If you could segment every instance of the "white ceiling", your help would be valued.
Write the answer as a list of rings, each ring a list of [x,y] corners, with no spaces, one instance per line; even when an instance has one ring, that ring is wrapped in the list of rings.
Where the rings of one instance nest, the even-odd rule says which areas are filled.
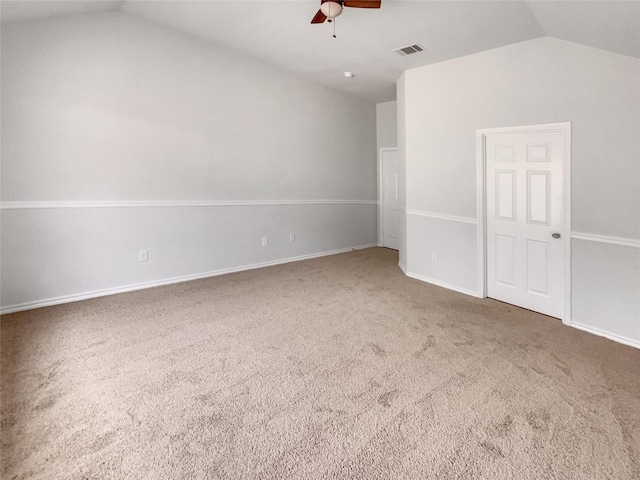
[[[311,26],[310,21],[320,5],[320,0],[234,0],[220,1],[160,0],[8,1],[2,0],[1,21],[15,21],[97,11],[120,10],[186,33],[275,65],[297,74],[377,103],[395,99],[395,82],[405,69],[428,64],[547,35],[582,44],[640,58],[640,1],[570,1],[566,0],[546,1],[411,1],[383,0],[381,10],[346,8],[336,22],[337,38],[332,38],[333,26],[328,23]],[[391,50],[415,43],[421,44],[426,51],[402,58]],[[354,71],[355,79],[344,79],[343,71]]]

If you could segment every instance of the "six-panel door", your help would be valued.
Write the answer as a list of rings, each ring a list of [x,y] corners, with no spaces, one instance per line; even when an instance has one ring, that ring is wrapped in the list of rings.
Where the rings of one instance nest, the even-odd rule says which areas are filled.
[[[487,296],[496,299],[555,317],[562,318],[564,309],[564,242],[569,240],[562,237],[564,217],[563,186],[564,134],[560,131],[488,134],[485,141],[486,175],[487,263]]]

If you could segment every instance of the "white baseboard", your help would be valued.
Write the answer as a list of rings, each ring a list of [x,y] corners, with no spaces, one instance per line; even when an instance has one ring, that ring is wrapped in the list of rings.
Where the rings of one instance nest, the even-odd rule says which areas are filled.
[[[352,247],[287,258],[254,264],[183,276],[164,279],[156,281],[133,284],[124,286],[98,290],[76,294],[62,296],[36,301],[19,304],[0,307],[0,314],[7,314],[27,310],[73,302],[111,295],[129,292],[188,281],[206,278],[232,273],[299,261],[348,252],[377,246],[377,244],[367,244]]]
[[[621,336],[608,332],[595,328],[579,324],[579,323],[572,322],[570,326],[574,327],[580,330],[596,335],[604,337],[608,339],[622,344],[640,349],[640,342],[636,340],[627,337]]]
[[[595,328],[583,325],[572,321],[568,326],[593,334],[604,337],[615,342],[640,349],[640,342],[630,338],[618,335]],[[404,272],[406,276],[448,289],[479,298],[483,298],[476,292],[458,287],[433,279],[420,275],[408,272],[405,266],[400,263],[398,263],[399,268]]]
[[[437,280],[421,275],[406,271],[406,268],[399,264],[406,276],[428,283],[451,290],[468,295],[478,298],[480,298],[477,292],[459,287]]]

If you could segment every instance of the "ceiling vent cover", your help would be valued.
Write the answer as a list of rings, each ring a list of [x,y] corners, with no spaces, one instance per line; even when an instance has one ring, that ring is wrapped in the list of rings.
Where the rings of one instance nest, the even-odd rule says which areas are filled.
[[[393,50],[393,51],[402,56],[410,55],[416,53],[421,52],[424,50],[422,46],[418,44],[414,44],[409,46],[403,47]]]

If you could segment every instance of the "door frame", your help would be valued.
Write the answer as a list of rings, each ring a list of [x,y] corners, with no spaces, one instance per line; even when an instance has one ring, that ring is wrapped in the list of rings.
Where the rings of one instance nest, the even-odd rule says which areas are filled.
[[[383,166],[382,161],[384,153],[392,151],[398,152],[398,147],[383,147],[379,148],[378,157],[378,246],[383,248],[384,244],[383,215],[384,211],[383,192]]]
[[[486,136],[492,134],[519,133],[562,132],[564,136],[564,146],[565,150],[563,174],[564,216],[564,223],[561,233],[565,237],[564,250],[564,305],[562,321],[565,325],[571,325],[571,188],[571,122],[561,122],[557,123],[504,127],[476,129],[476,166],[477,200],[477,268],[478,297],[487,299],[487,244],[486,233],[487,229],[486,200],[486,161],[485,152]]]

